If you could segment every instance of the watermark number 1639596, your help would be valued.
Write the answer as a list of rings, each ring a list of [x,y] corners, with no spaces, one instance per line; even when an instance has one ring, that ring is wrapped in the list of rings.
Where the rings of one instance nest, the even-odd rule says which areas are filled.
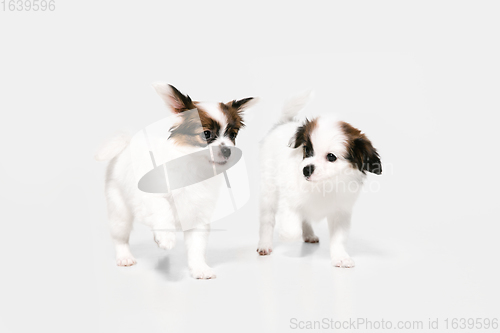
[[[0,10],[5,12],[8,11],[14,12],[33,11],[37,12],[38,11],[55,11],[56,7],[56,3],[55,0],[1,0],[0,5]]]

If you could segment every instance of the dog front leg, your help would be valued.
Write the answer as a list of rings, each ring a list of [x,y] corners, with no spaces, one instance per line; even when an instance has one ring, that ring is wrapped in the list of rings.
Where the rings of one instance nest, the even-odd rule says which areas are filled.
[[[274,207],[266,200],[261,200],[260,213],[259,241],[257,251],[261,255],[271,255],[273,248],[273,237],[275,222],[275,216]]]
[[[212,279],[216,277],[211,268],[206,263],[206,250],[210,228],[210,224],[205,224],[184,232],[184,234],[187,252],[188,266],[192,277],[198,279]]]
[[[172,249],[175,245],[176,237],[175,233],[176,229],[175,221],[173,213],[173,208],[167,198],[158,196],[159,197],[148,197],[148,201],[144,201],[146,216],[144,219],[144,223],[152,229],[155,241],[160,248],[167,250]]]
[[[346,240],[350,226],[351,218],[351,212],[342,211],[338,211],[332,214],[327,218],[328,222],[330,237],[330,252],[332,264],[333,266],[338,267],[350,268],[355,266],[353,259],[349,256],[345,249],[345,245],[344,244]]]

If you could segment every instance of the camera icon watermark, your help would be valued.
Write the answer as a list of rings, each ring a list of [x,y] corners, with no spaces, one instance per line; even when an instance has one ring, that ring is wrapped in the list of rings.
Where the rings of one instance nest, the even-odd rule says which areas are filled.
[[[211,145],[205,142],[204,147],[186,144],[179,146],[170,138],[172,128],[176,128],[176,135],[188,137],[194,133],[203,132],[203,128],[197,109],[182,112],[184,119],[189,119],[190,125],[186,133],[179,133],[180,127],[175,127],[178,120],[175,116],[165,118],[148,126],[136,134],[132,139],[130,145],[134,176],[139,190],[147,197],[157,196],[167,198],[173,213],[176,226],[180,226],[183,231],[197,228],[201,225],[211,223],[221,219],[237,211],[247,202],[250,196],[248,177],[242,151],[234,146],[225,146]],[[192,197],[203,196],[203,219],[192,218],[202,208],[188,202]],[[213,157],[222,149],[226,157],[223,162],[218,161]]]

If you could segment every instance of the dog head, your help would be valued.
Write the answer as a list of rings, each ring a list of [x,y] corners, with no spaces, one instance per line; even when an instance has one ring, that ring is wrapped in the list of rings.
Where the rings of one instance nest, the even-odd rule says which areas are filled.
[[[307,181],[322,181],[330,179],[334,177],[355,172],[359,172],[365,174],[369,172],[380,175],[382,171],[380,158],[376,150],[369,139],[359,130],[347,123],[328,118],[321,117],[311,120],[307,120],[297,129],[295,134],[290,141],[290,147],[298,149],[302,149],[302,155],[303,159],[300,165],[300,170]]]
[[[194,151],[209,147],[213,153],[209,162],[219,164],[225,164],[231,156],[231,146],[235,146],[237,137],[239,130],[245,126],[243,118],[244,110],[255,102],[255,98],[246,98],[225,103],[192,101],[189,96],[183,94],[173,86],[168,84],[159,83],[153,85],[154,88],[177,118],[175,124],[170,130],[170,139],[177,145],[189,150]],[[186,112],[194,109],[198,112]]]

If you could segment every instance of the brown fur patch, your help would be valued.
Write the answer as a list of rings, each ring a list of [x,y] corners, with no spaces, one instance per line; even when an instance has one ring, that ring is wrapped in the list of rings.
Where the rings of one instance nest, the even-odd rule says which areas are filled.
[[[198,112],[184,112],[180,114],[182,120],[178,125],[171,128],[170,131],[171,133],[169,139],[173,139],[177,144],[182,145],[198,146],[203,147],[215,140],[217,137],[221,127],[220,123],[210,117],[208,113],[199,107],[195,101],[193,103]],[[204,131],[211,131],[212,135],[209,139],[205,138]]]
[[[354,168],[356,168],[363,173],[370,172],[379,175],[382,173],[382,167],[380,158],[378,152],[373,146],[370,140],[360,130],[345,122],[340,122],[340,125],[347,138],[346,148],[347,152],[345,158],[350,161]]]
[[[227,103],[220,103],[221,109],[225,115],[228,123],[225,133],[222,135],[228,136],[231,141],[235,144],[235,140],[238,133],[241,128],[246,126],[243,119],[243,112],[248,103],[254,99],[251,97],[239,100],[234,100]]]
[[[228,124],[224,133],[219,133],[223,125],[211,118],[208,113],[200,107],[199,102],[193,101],[188,95],[184,96],[181,92],[171,85],[172,93],[171,99],[173,97],[176,106],[175,111],[180,115],[182,119],[180,123],[170,129],[171,133],[169,139],[173,139],[178,145],[187,145],[204,147],[214,141],[221,135],[226,136],[235,144],[235,140],[239,130],[245,126],[242,115],[244,109],[253,98],[252,97],[219,104],[222,112],[226,117]],[[205,131],[211,131],[211,137],[207,139],[204,135]],[[197,108],[199,119],[194,112],[184,112]]]
[[[311,135],[317,125],[317,119],[310,120],[306,119],[306,120],[302,126],[298,127],[296,132],[294,136],[293,136],[289,145],[294,148],[298,148],[299,146],[303,146],[303,158],[310,157],[314,155],[314,148],[311,141]]]

